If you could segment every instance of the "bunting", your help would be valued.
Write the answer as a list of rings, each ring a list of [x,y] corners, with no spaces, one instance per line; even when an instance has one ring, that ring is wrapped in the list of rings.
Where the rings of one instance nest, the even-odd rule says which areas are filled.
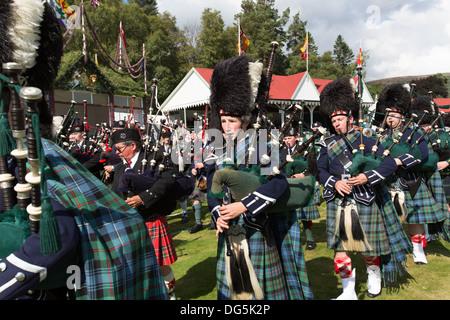
[[[99,0],[90,0],[91,5],[95,8],[97,8],[100,4]]]

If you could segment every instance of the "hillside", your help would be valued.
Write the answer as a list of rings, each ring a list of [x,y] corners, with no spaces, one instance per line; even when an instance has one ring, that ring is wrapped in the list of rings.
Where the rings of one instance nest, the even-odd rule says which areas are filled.
[[[366,82],[367,85],[379,85],[382,87],[395,83],[409,83],[414,79],[421,79],[429,77],[434,75],[436,74],[430,74],[428,75],[404,76],[398,77],[394,77],[381,79],[369,81]],[[449,93],[448,98],[450,98],[450,73],[443,73],[441,74],[448,78],[447,86],[448,90]]]
[[[430,75],[425,75],[407,76],[397,77],[387,78],[369,81],[366,82],[366,84],[372,84],[379,83],[383,85],[383,86],[388,85],[394,83],[403,82],[408,83],[413,79],[419,79],[426,78],[430,76],[432,76],[435,74],[428,74]],[[450,73],[442,73],[442,74],[450,79]]]

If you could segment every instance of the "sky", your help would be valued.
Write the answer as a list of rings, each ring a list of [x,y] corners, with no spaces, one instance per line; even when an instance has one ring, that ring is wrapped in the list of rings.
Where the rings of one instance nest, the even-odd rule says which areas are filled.
[[[301,20],[307,21],[307,29],[314,38],[320,54],[333,48],[336,38],[340,34],[355,53],[355,62],[361,45],[363,52],[368,51],[370,57],[367,61],[366,72],[366,81],[399,76],[411,76],[426,75],[438,73],[450,73],[450,1],[445,0],[287,0],[275,0],[275,7],[280,15],[289,7],[291,19],[299,11]],[[200,25],[202,12],[206,8],[211,8],[220,12],[227,27],[236,23],[234,16],[241,11],[241,0],[157,0],[160,13],[166,11],[176,17],[178,27],[182,28],[186,25]],[[251,42],[251,35],[247,35]]]

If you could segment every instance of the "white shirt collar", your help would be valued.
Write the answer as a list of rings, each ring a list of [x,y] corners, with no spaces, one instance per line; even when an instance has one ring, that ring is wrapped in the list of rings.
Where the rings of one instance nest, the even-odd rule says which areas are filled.
[[[137,152],[130,161],[131,161],[130,168],[134,168],[135,165],[138,159],[140,152],[139,150],[138,154]]]

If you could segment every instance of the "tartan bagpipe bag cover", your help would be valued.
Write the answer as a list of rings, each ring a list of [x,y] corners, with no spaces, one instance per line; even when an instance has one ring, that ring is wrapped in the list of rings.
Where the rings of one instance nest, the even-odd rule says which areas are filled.
[[[140,300],[155,299],[167,299],[167,293],[156,258],[152,243],[142,217],[121,198],[51,140],[42,140],[47,163],[50,168],[46,173],[49,193],[71,212],[75,219],[80,231],[81,262],[80,266],[82,270],[81,285],[76,292],[77,299],[106,300],[115,300],[136,299]]]

